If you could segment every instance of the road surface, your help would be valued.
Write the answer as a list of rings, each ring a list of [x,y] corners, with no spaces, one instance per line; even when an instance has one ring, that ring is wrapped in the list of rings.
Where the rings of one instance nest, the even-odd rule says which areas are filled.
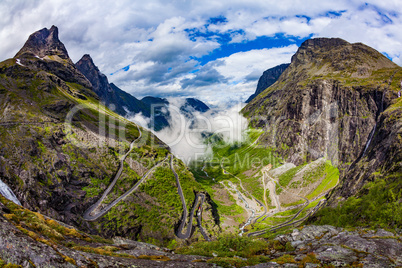
[[[104,192],[99,200],[88,209],[86,211],[83,216],[84,220],[89,221],[94,221],[105,215],[108,211],[136,190],[139,186],[148,176],[154,169],[162,164],[166,160],[168,156],[163,160],[158,163],[145,173],[139,181],[130,189],[128,191],[99,211],[96,211],[113,188],[120,177],[123,171],[124,166],[124,162],[127,157],[134,148],[135,144],[141,137],[142,133],[139,127],[137,126],[139,131],[139,135],[130,145],[130,147],[126,154],[120,158],[120,162],[119,169],[112,182]]]
[[[197,193],[195,197],[194,203],[192,209],[190,213],[189,220],[187,225],[187,229],[183,234],[183,230],[186,225],[186,220],[188,215],[187,208],[184,196],[180,182],[179,177],[174,168],[173,161],[175,156],[171,155],[170,167],[175,176],[178,189],[178,193],[180,197],[182,203],[183,209],[183,213],[180,225],[176,231],[176,236],[181,239],[187,239],[191,237],[192,233],[192,228],[193,228],[192,224],[194,213],[197,207],[197,204],[199,204],[198,208],[197,217],[197,226],[199,227],[200,231],[203,236],[205,240],[210,241],[210,239],[201,225],[202,215],[202,206],[205,199],[205,194],[201,193]]]

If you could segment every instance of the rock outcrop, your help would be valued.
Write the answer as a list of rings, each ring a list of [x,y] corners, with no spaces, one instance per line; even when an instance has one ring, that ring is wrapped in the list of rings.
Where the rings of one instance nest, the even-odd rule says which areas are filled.
[[[32,212],[19,206],[13,205],[8,202],[0,194],[0,266],[10,264],[4,267],[164,267],[168,266],[177,267],[207,267],[212,266],[205,263],[208,258],[200,256],[194,256],[174,254],[171,250],[150,244],[122,238],[104,239],[81,232],[73,228],[37,213]]]
[[[283,64],[276,66],[267,70],[263,72],[263,75],[259,78],[257,86],[255,93],[250,96],[246,101],[246,103],[248,103],[253,100],[256,96],[272,85],[278,80],[280,76],[285,70],[289,65],[290,64]]]
[[[402,246],[400,242],[401,236],[381,229],[376,231],[364,229],[357,229],[353,231],[333,227],[328,225],[320,226],[309,225],[299,229],[294,229],[292,233],[274,238],[282,243],[290,243],[294,250],[292,254],[295,262],[299,261],[306,260],[305,267],[323,267],[317,264],[326,265],[332,267],[345,267],[349,266],[366,267],[396,267],[402,265]],[[272,263],[272,266],[255,266],[258,267],[281,267]],[[285,266],[289,268],[294,266]]]

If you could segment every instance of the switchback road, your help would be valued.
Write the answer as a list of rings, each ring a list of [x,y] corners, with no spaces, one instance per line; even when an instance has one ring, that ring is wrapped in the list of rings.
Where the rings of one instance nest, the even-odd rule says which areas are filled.
[[[190,237],[192,233],[192,228],[193,228],[192,224],[194,213],[197,207],[197,204],[199,204],[198,208],[197,217],[197,226],[199,227],[200,231],[203,236],[205,240],[210,241],[210,239],[201,225],[202,215],[202,206],[205,199],[205,194],[201,193],[196,194],[194,202],[187,225],[187,229],[184,234],[183,231],[186,225],[186,220],[188,215],[187,208],[184,196],[180,182],[179,177],[174,168],[173,162],[174,156],[171,154],[170,167],[175,176],[178,189],[178,193],[180,197],[182,203],[183,209],[183,213],[180,225],[176,231],[176,236],[181,239],[186,239]]]
[[[105,215],[108,211],[136,190],[139,186],[148,176],[154,169],[162,164],[166,160],[168,156],[166,158],[155,165],[145,173],[137,183],[130,189],[125,193],[99,211],[96,211],[113,188],[120,177],[123,171],[124,166],[124,162],[127,157],[133,149],[137,141],[142,137],[142,133],[139,127],[137,126],[139,132],[139,136],[130,144],[130,147],[126,154],[120,158],[120,162],[119,169],[112,182],[104,192],[101,198],[85,212],[83,216],[84,220],[89,221],[94,221]]]

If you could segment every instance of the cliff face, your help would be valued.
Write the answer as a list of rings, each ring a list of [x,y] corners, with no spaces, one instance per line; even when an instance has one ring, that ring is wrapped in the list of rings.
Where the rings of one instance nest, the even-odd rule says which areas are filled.
[[[261,143],[274,148],[287,161],[297,165],[323,157],[329,159],[342,170],[340,183],[331,196],[329,203],[334,204],[341,200],[362,192],[365,184],[378,178],[401,178],[401,106],[397,93],[400,89],[400,83],[402,79],[402,68],[393,63],[377,51],[360,43],[352,44],[340,39],[319,38],[305,41],[292,58],[292,62],[275,84],[263,91],[243,109],[243,114],[249,118],[251,126],[264,128],[265,132],[260,139]]]
[[[250,96],[246,101],[246,103],[248,103],[253,100],[256,96],[272,85],[278,80],[280,76],[285,70],[289,65],[290,64],[282,64],[277,66],[276,66],[267,70],[263,72],[263,74],[259,79],[255,93]]]
[[[380,114],[375,126],[373,129],[373,134],[369,136],[369,142],[365,144],[362,154],[345,170],[342,183],[332,192],[330,200],[332,204],[339,198],[345,199],[353,195],[361,196],[366,190],[362,188],[367,182],[371,182],[382,179],[389,185],[391,184],[398,185],[393,191],[396,199],[401,198],[402,158],[402,99],[398,98],[393,100],[390,106],[384,112]]]
[[[361,153],[374,126],[380,106],[388,107],[393,99],[397,97],[401,68],[376,51],[362,44],[350,44],[340,39],[312,39],[303,43],[296,54],[292,58],[290,66],[286,69],[277,82],[259,95],[243,109],[243,113],[250,118],[251,125],[257,127],[266,127],[267,131],[261,139],[268,145],[275,147],[280,155],[288,161],[298,164],[326,156],[336,164],[342,165],[353,162]]]

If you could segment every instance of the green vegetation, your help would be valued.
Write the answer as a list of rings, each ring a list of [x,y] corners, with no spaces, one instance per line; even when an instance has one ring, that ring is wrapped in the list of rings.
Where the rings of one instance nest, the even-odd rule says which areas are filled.
[[[292,168],[286,172],[280,175],[278,179],[279,179],[279,184],[283,187],[287,187],[290,181],[291,181],[298,171],[302,169],[305,165],[302,165]]]
[[[258,239],[245,237],[241,237],[236,235],[226,235],[219,237],[216,241],[208,242],[201,242],[195,243],[190,246],[177,249],[176,252],[183,254],[199,255],[211,257],[216,256],[212,259],[208,260],[209,263],[214,263],[223,267],[240,267],[273,261],[269,256],[273,250],[281,252],[287,252],[295,250],[291,247],[290,243],[282,244],[278,241],[267,241],[263,239]],[[288,257],[279,258],[285,263]]]
[[[23,268],[21,267],[23,266],[14,264],[8,263],[7,263],[3,260],[0,257],[0,268]]]
[[[134,256],[115,253],[118,248],[106,244],[99,247],[99,243],[110,243],[112,242],[98,236],[92,236],[72,228],[65,227],[54,220],[45,217],[39,213],[28,210],[6,199],[0,194],[0,203],[6,206],[10,212],[2,215],[6,218],[20,231],[38,242],[43,243],[53,248],[57,254],[64,258],[64,260],[73,264],[77,264],[74,259],[61,253],[58,249],[60,244],[62,245],[75,250],[94,253],[107,256],[111,256],[131,258],[135,258]],[[4,261],[0,260],[0,267],[21,267],[19,266],[5,265]]]
[[[397,173],[387,179],[378,179],[372,182],[367,183],[362,191],[368,194],[363,194],[359,197],[352,196],[345,201],[339,204],[336,208],[326,207],[319,211],[314,222],[316,224],[327,224],[344,227],[369,226],[376,228],[380,227],[393,229],[398,228],[402,228],[402,207],[399,202],[402,198],[402,186],[398,180],[398,177],[400,180],[402,173]]]
[[[332,165],[330,161],[326,161],[323,171],[324,171],[324,178],[317,188],[314,189],[314,191],[307,195],[307,198],[310,199],[315,197],[335,187],[337,184],[339,180],[339,169],[333,166]]]
[[[117,233],[128,226],[134,229],[141,227],[141,234],[131,233],[132,238],[163,246],[172,246],[173,228],[181,218],[182,212],[182,204],[178,194],[176,180],[173,173],[170,168],[169,162],[165,161],[162,165],[155,169],[149,176],[131,196],[127,197],[127,201],[119,203],[106,214],[104,218],[104,227],[113,232]],[[175,159],[174,162],[176,171],[179,177],[185,198],[188,210],[192,207],[196,192],[202,191],[202,187],[194,180],[193,175],[189,172],[181,161]],[[108,202],[121,195],[119,191],[112,194]]]
[[[235,220],[241,222],[241,218],[235,216],[243,213],[243,209],[237,205],[234,199],[230,194],[224,198],[228,201],[226,204],[216,199],[215,192],[216,187],[223,187],[216,183],[227,181],[231,181],[243,195],[250,197],[248,193],[250,193],[259,200],[263,200],[263,187],[261,181],[260,169],[270,164],[275,167],[279,165],[279,160],[270,148],[260,145],[257,140],[262,133],[261,131],[253,129],[249,129],[246,133],[244,138],[247,142],[237,142],[230,144],[222,140],[219,136],[215,135],[207,139],[207,143],[211,144],[213,151],[214,158],[202,163],[198,162],[191,163],[190,167],[197,180],[209,193],[217,206],[219,213],[225,216],[233,216]],[[247,192],[240,188],[240,179],[243,186]],[[205,165],[204,171],[201,168]],[[204,172],[207,172],[208,177]]]

